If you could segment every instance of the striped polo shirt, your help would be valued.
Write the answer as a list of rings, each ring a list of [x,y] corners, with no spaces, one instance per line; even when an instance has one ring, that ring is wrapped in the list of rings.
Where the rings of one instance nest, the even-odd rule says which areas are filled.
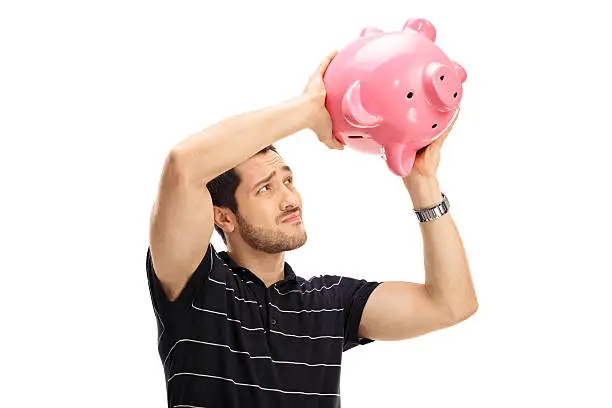
[[[307,280],[296,275],[288,263],[284,264],[284,278],[268,288],[254,273],[236,264],[226,251],[217,252],[210,243],[206,253],[176,301],[169,301],[154,271],[149,247],[146,265],[148,282],[158,329],[158,350],[164,369],[169,407],[240,408],[250,407],[333,408],[340,407],[340,378],[342,353],[356,346],[368,344],[374,340],[358,337],[358,329],[362,313],[368,297],[379,283],[337,275],[319,275]]]

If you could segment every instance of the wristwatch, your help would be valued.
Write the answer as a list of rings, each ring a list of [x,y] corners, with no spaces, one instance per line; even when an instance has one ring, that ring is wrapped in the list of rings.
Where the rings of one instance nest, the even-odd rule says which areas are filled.
[[[432,221],[441,217],[449,211],[450,205],[448,199],[444,193],[442,193],[443,200],[439,203],[432,207],[418,210],[413,210],[418,219],[420,223]]]

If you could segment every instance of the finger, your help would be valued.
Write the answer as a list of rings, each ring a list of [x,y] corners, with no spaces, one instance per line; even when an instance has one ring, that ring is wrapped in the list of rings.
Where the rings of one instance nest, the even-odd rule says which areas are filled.
[[[450,128],[448,128],[445,132],[432,143],[434,149],[435,148],[439,148],[444,142],[450,131]]]
[[[436,141],[439,141],[439,143],[443,142],[446,137],[448,136],[452,129],[454,125],[458,118],[459,114],[459,107],[457,111],[457,112],[449,125],[446,129]]]
[[[333,59],[337,54],[339,50],[335,50],[330,53],[327,56],[320,64],[317,71],[320,75],[324,74],[327,68]]]
[[[449,128],[448,126],[448,131],[450,131],[454,125],[457,120],[459,116],[460,111],[460,107],[458,107],[456,112],[451,122]]]
[[[458,118],[459,114],[459,108],[458,108],[455,115],[454,116],[452,120],[447,129],[447,131],[450,131],[454,125]]]
[[[459,107],[461,106],[457,107],[457,109],[454,120],[453,119],[453,124],[456,121],[460,113],[461,107]]]
[[[317,135],[319,139],[319,140],[329,148],[332,149],[342,150],[344,149],[344,145],[338,141],[333,137],[329,135],[323,135],[319,134]]]

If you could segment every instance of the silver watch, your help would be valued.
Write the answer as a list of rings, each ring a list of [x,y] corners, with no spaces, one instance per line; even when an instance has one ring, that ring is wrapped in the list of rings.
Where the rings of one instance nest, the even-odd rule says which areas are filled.
[[[448,199],[444,193],[442,193],[443,200],[439,203],[432,207],[418,210],[413,210],[416,215],[419,222],[428,222],[439,218],[445,214],[449,211],[450,205]]]

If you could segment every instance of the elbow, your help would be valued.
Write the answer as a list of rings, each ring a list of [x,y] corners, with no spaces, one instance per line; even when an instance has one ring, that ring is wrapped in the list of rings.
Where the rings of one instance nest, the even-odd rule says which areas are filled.
[[[467,319],[473,315],[477,312],[479,306],[477,301],[475,301],[468,305],[464,306],[460,308],[456,308],[452,310],[452,321],[456,324],[461,322]]]
[[[192,154],[187,148],[175,147],[169,153],[166,158],[164,165],[164,177],[169,179],[176,183],[183,183],[200,186],[204,185],[214,177],[201,176],[198,172],[197,165],[199,164]],[[197,159],[201,162],[208,160],[204,157]]]
[[[183,177],[186,172],[186,158],[187,154],[179,149],[179,148],[174,147],[168,154],[165,159],[164,166],[164,173],[170,175],[177,177]]]
[[[177,145],[169,152],[166,158],[165,165],[166,168],[171,169],[178,173],[185,174],[190,167],[193,167],[193,154],[188,148],[184,148],[179,145]]]

